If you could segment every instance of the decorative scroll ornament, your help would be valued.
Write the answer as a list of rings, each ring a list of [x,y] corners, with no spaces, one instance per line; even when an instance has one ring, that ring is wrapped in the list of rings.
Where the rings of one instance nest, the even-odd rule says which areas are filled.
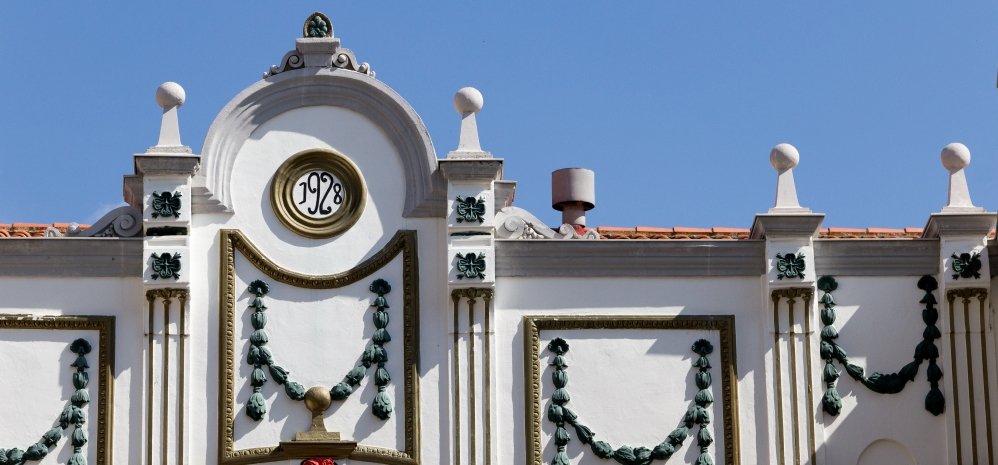
[[[457,279],[485,279],[486,262],[484,253],[468,253],[466,254],[456,253],[456,267],[458,271]]]
[[[375,74],[367,62],[359,63],[351,50],[340,47],[340,40],[334,36],[332,23],[326,15],[316,12],[309,16],[304,23],[303,30],[304,39],[299,39],[296,43],[296,49],[286,53],[281,61],[281,65],[271,66],[270,70],[262,75],[265,79],[283,72],[306,67],[319,67],[345,69],[358,72],[374,78]],[[308,43],[302,44],[302,40],[308,40],[328,43],[328,47],[313,48]],[[306,64],[305,54],[311,57],[322,58],[315,62],[328,64]]]
[[[480,224],[484,222],[485,208],[485,204],[484,199],[480,198],[477,199],[470,196],[466,197],[456,196],[456,221],[459,223],[464,222],[473,223],[477,221]]]
[[[713,465],[713,458],[708,450],[714,439],[708,427],[711,421],[708,408],[713,402],[713,397],[710,387],[712,382],[709,370],[711,366],[706,356],[713,352],[713,346],[709,341],[702,339],[695,341],[691,349],[699,356],[692,366],[698,369],[695,375],[695,381],[698,391],[679,427],[675,429],[658,445],[652,448],[624,446],[615,449],[605,441],[593,440],[596,435],[590,428],[580,422],[577,415],[565,405],[570,401],[570,396],[566,388],[568,380],[564,355],[569,349],[569,345],[563,338],[555,338],[548,345],[548,349],[556,355],[550,364],[556,368],[552,375],[552,379],[555,389],[547,412],[548,420],[557,425],[554,440],[558,450],[550,465],[571,465],[566,449],[571,437],[565,426],[567,423],[573,427],[580,442],[589,446],[594,454],[601,459],[612,459],[623,465],[649,465],[655,460],[668,460],[685,441],[693,427],[699,425],[697,433],[697,446],[701,449],[695,465]]]
[[[67,232],[67,236],[72,237],[133,237],[140,236],[142,232],[142,212],[135,208],[130,206],[122,206],[110,211],[102,217],[89,228],[81,230],[78,224],[71,224]]]
[[[374,379],[378,392],[372,404],[372,414],[383,420],[390,418],[393,408],[391,398],[385,390],[391,379],[387,367],[388,355],[383,345],[392,339],[386,328],[390,319],[386,310],[389,306],[385,297],[391,290],[390,284],[382,279],[376,279],[369,287],[369,291],[378,294],[371,306],[376,308],[373,317],[375,330],[357,365],[347,373],[343,380],[330,389],[329,394],[332,400],[344,400],[349,396],[367,373],[372,364],[377,364]],[[274,363],[271,351],[265,346],[269,341],[269,336],[264,329],[268,320],[263,296],[269,293],[269,285],[261,280],[254,280],[249,287],[249,292],[255,296],[250,306],[254,311],[251,320],[254,330],[250,337],[251,346],[246,362],[254,367],[250,380],[253,392],[247,404],[247,414],[256,421],[261,421],[267,411],[264,397],[261,392],[267,378],[262,366],[267,365],[272,378],[280,385],[284,385],[286,394],[293,400],[300,401],[306,399],[306,392],[303,386],[289,378],[290,372]]]
[[[785,278],[797,278],[804,279],[806,266],[805,257],[803,253],[795,254],[791,252],[786,254],[776,254],[777,262],[776,266],[778,271],[777,277],[780,281]]]
[[[172,278],[175,280],[179,279],[181,268],[181,254],[178,252],[173,254],[169,253],[165,253],[159,254],[155,253],[151,254],[151,266],[153,273],[150,277],[154,280],[159,279],[167,279]]]
[[[977,279],[981,279],[980,271],[982,267],[982,263],[980,258],[980,254],[975,251],[970,253],[961,253],[959,256],[955,253],[951,255],[952,263],[952,267],[955,272],[951,277],[955,280],[961,278],[968,279],[972,278]]]
[[[176,191],[172,193],[168,192],[153,192],[151,204],[152,212],[151,214],[152,218],[167,217],[172,216],[175,218],[180,218],[181,200],[181,193]]]
[[[78,356],[71,365],[77,370],[73,373],[72,380],[75,391],[59,418],[57,425],[42,435],[41,439],[24,450],[16,448],[8,449],[0,448],[0,465],[20,465],[30,461],[39,461],[46,457],[52,449],[65,434],[70,425],[74,427],[70,441],[74,451],[67,464],[72,465],[86,465],[87,461],[83,449],[88,440],[87,433],[83,426],[86,422],[86,416],[83,407],[91,401],[87,389],[89,383],[88,364],[86,357],[92,350],[91,344],[87,340],[80,338],[70,344],[69,350]]]
[[[601,239],[596,229],[589,229],[581,234],[570,224],[562,224],[556,232],[544,225],[544,223],[531,213],[519,207],[506,207],[497,212],[495,221],[496,227],[496,237],[502,239]]]
[[[820,354],[826,362],[822,377],[826,384],[826,391],[822,400],[823,410],[831,415],[839,415],[842,407],[841,397],[834,386],[840,374],[835,368],[833,362],[837,362],[846,368],[846,372],[853,378],[872,391],[883,394],[894,394],[902,391],[908,382],[913,381],[923,360],[929,361],[926,373],[930,388],[925,400],[925,409],[934,415],[939,415],[944,411],[945,401],[938,385],[942,377],[942,372],[937,363],[939,352],[933,341],[942,336],[935,324],[938,319],[938,311],[935,307],[936,300],[932,293],[939,286],[932,276],[923,276],[918,282],[918,288],[926,292],[920,302],[926,306],[921,315],[927,327],[923,332],[923,340],[916,347],[913,361],[907,364],[897,372],[884,374],[875,372],[866,377],[862,367],[849,363],[847,353],[834,341],[840,335],[833,325],[836,317],[834,309],[835,303],[831,293],[837,289],[838,284],[832,277],[826,276],[819,279],[817,285],[824,293],[820,300],[823,307],[821,311],[821,320],[825,326],[821,331]]]

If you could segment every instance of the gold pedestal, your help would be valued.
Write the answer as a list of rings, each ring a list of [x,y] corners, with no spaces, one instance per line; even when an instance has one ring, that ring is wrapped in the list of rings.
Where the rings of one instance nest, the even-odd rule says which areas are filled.
[[[309,431],[296,433],[294,441],[284,441],[280,443],[279,449],[284,451],[287,458],[307,458],[326,457],[334,459],[341,459],[346,458],[357,448],[357,442],[340,440],[340,432],[330,432],[326,430],[323,419],[323,413],[331,403],[331,398],[328,388],[317,386],[309,389],[305,396],[305,403],[312,415],[311,427]]]

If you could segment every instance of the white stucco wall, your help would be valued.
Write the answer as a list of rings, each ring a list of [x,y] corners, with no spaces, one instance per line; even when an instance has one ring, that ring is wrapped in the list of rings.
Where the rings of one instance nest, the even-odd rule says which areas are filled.
[[[143,364],[144,300],[140,278],[9,278],[0,279],[0,315],[28,314],[33,317],[70,315],[79,316],[114,316],[116,333],[113,390],[113,454],[115,461],[130,462],[139,457],[142,434]],[[90,379],[88,389],[91,401],[84,409],[87,417],[86,430],[90,441],[85,447],[88,463],[96,463],[97,428],[100,374],[97,368],[99,359],[98,330],[50,330],[0,329],[0,398],[5,399],[0,408],[0,418],[4,418],[0,447],[25,449],[36,441],[55,424],[73,392],[71,365],[77,356],[67,351],[71,342],[82,337],[92,344],[93,350],[87,357]],[[66,463],[74,450],[65,435],[56,448],[39,463],[44,464]],[[72,434],[72,426],[64,433]]]

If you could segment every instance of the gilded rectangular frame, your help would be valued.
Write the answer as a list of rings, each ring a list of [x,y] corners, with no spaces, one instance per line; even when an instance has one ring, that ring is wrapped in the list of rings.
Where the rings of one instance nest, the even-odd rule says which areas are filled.
[[[737,378],[734,315],[669,316],[585,315],[581,316],[523,316],[524,338],[524,373],[526,384],[525,389],[526,455],[527,463],[541,464],[545,462],[542,456],[541,430],[543,417],[542,410],[541,387],[543,369],[540,358],[541,346],[540,332],[544,330],[660,329],[709,330],[719,332],[722,400],[721,402],[725,464],[738,465],[740,461],[737,402]]]
[[[97,465],[112,465],[113,390],[115,322],[115,316],[94,316],[90,315],[74,316],[38,316],[26,314],[0,314],[0,329],[56,330],[61,331],[98,331],[98,363],[97,368],[99,375],[96,406],[97,410],[97,441],[91,441],[97,449]]]
[[[277,446],[235,450],[234,439],[235,319],[236,315],[235,256],[237,250],[256,268],[271,278],[288,285],[309,289],[335,289],[354,283],[369,276],[401,255],[403,280],[403,319],[404,347],[403,352],[405,409],[404,413],[405,449],[399,450],[360,444],[349,458],[354,460],[395,465],[419,465],[420,438],[418,353],[419,349],[419,298],[417,232],[412,230],[399,230],[385,247],[363,262],[351,269],[338,274],[317,276],[301,274],[281,267],[269,259],[238,230],[220,230],[219,358],[219,413],[218,417],[219,453],[218,462],[224,465],[238,465],[287,460],[292,458]]]

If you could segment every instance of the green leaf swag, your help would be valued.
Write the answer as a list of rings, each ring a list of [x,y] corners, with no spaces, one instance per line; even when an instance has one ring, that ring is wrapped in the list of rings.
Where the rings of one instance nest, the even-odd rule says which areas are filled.
[[[376,329],[362,355],[361,360],[330,392],[332,400],[345,400],[353,391],[353,387],[358,385],[372,364],[377,364],[374,379],[378,392],[372,405],[372,414],[383,420],[390,418],[393,408],[391,399],[385,391],[391,377],[386,367],[388,359],[387,353],[383,346],[392,339],[386,329],[390,318],[386,310],[389,306],[384,295],[391,291],[390,283],[382,279],[377,279],[369,287],[369,291],[378,294],[371,306],[376,308],[373,318]],[[250,337],[251,346],[246,361],[254,367],[250,379],[253,392],[247,404],[247,415],[257,421],[262,420],[267,410],[264,398],[261,391],[268,378],[262,367],[266,364],[274,380],[280,385],[284,385],[287,396],[293,400],[300,401],[305,398],[305,389],[301,384],[291,380],[289,371],[275,364],[270,350],[265,346],[269,341],[269,337],[264,328],[267,322],[266,307],[263,301],[263,296],[269,293],[269,284],[257,279],[250,284],[249,292],[255,296],[250,306],[254,311],[250,318],[254,330]]]
[[[72,380],[75,390],[59,418],[58,424],[42,435],[41,439],[24,450],[16,448],[8,449],[0,448],[0,465],[20,465],[30,461],[38,461],[47,456],[70,427],[74,426],[70,440],[73,448],[73,453],[67,463],[69,465],[86,465],[87,461],[82,449],[88,441],[86,429],[82,428],[86,421],[86,416],[83,407],[91,401],[88,392],[89,376],[87,369],[89,365],[85,356],[91,352],[92,348],[90,343],[86,340],[81,338],[70,344],[69,350],[77,355],[77,359],[70,365],[76,369],[72,376]]]
[[[264,398],[261,391],[268,378],[262,367],[266,365],[276,383],[284,386],[286,395],[293,400],[298,401],[304,400],[305,390],[301,384],[289,379],[289,372],[281,366],[275,364],[271,350],[265,346],[269,341],[269,337],[265,329],[268,319],[263,296],[269,293],[269,285],[261,280],[256,280],[249,284],[248,291],[255,296],[249,306],[255,310],[251,316],[251,323],[254,330],[250,337],[250,346],[246,361],[254,367],[250,379],[250,383],[253,389],[253,393],[247,403],[246,411],[248,416],[257,421],[263,418],[267,410]]]
[[[372,414],[383,420],[388,420],[393,410],[391,399],[385,391],[387,386],[391,379],[390,375],[386,368],[388,357],[384,344],[390,341],[391,337],[386,328],[390,319],[386,310],[389,306],[384,296],[392,290],[389,283],[382,279],[377,279],[370,285],[369,290],[378,295],[371,306],[376,308],[372,318],[376,328],[371,341],[365,349],[358,364],[346,374],[343,380],[331,389],[330,393],[333,400],[344,400],[353,392],[353,387],[358,385],[373,363],[378,365],[374,377],[378,392],[372,405]]]
[[[571,439],[565,424],[573,426],[580,442],[589,446],[596,456],[603,459],[613,459],[622,465],[649,465],[655,460],[668,460],[684,442],[694,426],[699,426],[696,436],[700,453],[694,465],[713,465],[713,459],[708,449],[714,440],[708,426],[711,420],[708,408],[713,402],[713,396],[710,388],[712,380],[709,371],[711,366],[707,356],[713,351],[713,347],[709,341],[702,339],[695,341],[691,349],[699,356],[692,366],[698,369],[695,375],[695,381],[698,391],[680,425],[675,429],[658,445],[651,448],[624,445],[616,449],[604,441],[593,440],[595,433],[588,427],[580,422],[576,414],[565,405],[570,401],[570,396],[566,388],[568,380],[564,355],[570,349],[568,344],[563,338],[555,338],[549,343],[548,349],[556,355],[551,363],[555,368],[552,377],[555,388],[547,413],[549,421],[557,425],[554,440],[558,450],[550,465],[571,465],[565,448]]]
[[[846,352],[835,341],[839,335],[834,325],[836,317],[832,293],[839,285],[832,277],[826,276],[818,279],[817,286],[824,293],[820,300],[822,307],[820,316],[824,327],[821,332],[820,355],[826,361],[822,376],[827,388],[822,400],[823,410],[832,415],[838,415],[842,407],[841,397],[836,389],[836,382],[840,375],[834,365],[836,361],[844,367],[850,376],[874,392],[885,394],[892,394],[901,392],[908,382],[913,381],[923,360],[928,360],[927,377],[931,387],[925,399],[925,409],[934,415],[939,415],[944,411],[945,401],[939,388],[942,372],[936,361],[940,352],[933,341],[942,336],[936,325],[939,315],[935,306],[937,302],[932,293],[939,286],[932,276],[923,276],[917,283],[918,288],[925,292],[920,302],[925,305],[922,315],[926,328],[923,332],[923,339],[916,347],[913,361],[907,364],[897,372],[884,374],[875,372],[868,376],[864,376],[864,368],[850,363]]]

